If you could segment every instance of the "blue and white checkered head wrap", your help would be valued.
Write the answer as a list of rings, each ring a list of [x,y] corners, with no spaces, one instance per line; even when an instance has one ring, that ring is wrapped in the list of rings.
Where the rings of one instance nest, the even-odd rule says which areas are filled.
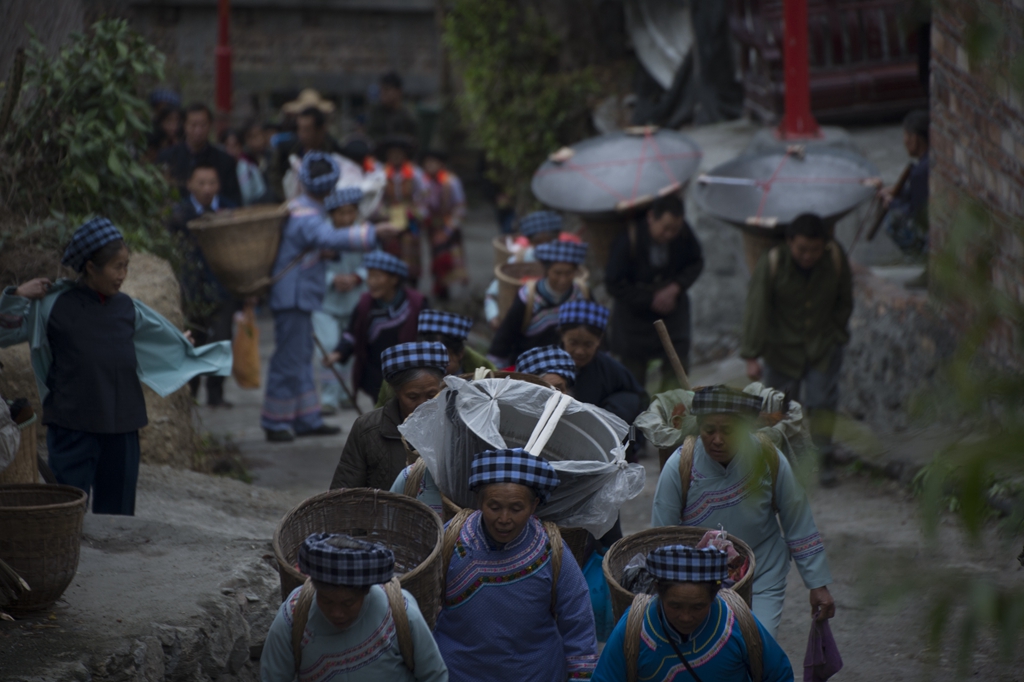
[[[326,196],[336,184],[340,176],[340,167],[338,163],[330,154],[319,151],[310,151],[303,157],[299,173],[299,177],[302,184],[308,192],[316,196]],[[315,178],[311,176],[310,168],[312,163],[318,161],[327,161],[331,167],[331,171]]]
[[[561,376],[571,383],[575,383],[576,375],[576,366],[571,356],[563,349],[556,346],[543,346],[528,350],[519,356],[516,363],[516,370],[522,373],[540,376],[547,374],[556,374]]]
[[[535,249],[535,258],[542,263],[569,263],[577,265],[581,265],[585,260],[587,252],[587,244],[564,241],[556,241],[538,245]]]
[[[546,232],[561,232],[563,227],[563,221],[560,215],[551,211],[537,211],[529,214],[520,221],[519,228],[520,234],[527,237]]]
[[[363,192],[361,188],[353,186],[336,188],[325,198],[323,203],[326,210],[330,211],[346,205],[358,204],[363,198]]]
[[[181,103],[180,95],[176,91],[165,88],[158,88],[151,91],[149,95],[149,102],[151,106],[155,106],[159,104],[166,104],[174,108],[180,107]]]
[[[672,545],[658,548],[649,553],[646,559],[647,571],[658,580],[664,582],[720,582],[728,577],[728,554],[716,548],[710,547],[702,549],[681,545]]]
[[[389,582],[393,576],[395,560],[393,552],[382,544],[357,539],[343,534],[317,533],[308,536],[299,548],[299,570],[316,582],[331,585],[363,588]]]
[[[759,416],[763,402],[761,397],[751,395],[723,385],[715,385],[697,389],[693,398],[691,412],[697,416],[703,416],[715,414],[734,414],[751,417]]]
[[[595,327],[603,331],[607,327],[609,316],[608,309],[592,301],[586,300],[576,300],[566,302],[559,307],[558,324],[563,326],[583,324]]]
[[[418,368],[433,367],[445,372],[448,366],[450,357],[447,348],[440,342],[414,342],[400,344],[386,349],[381,355],[382,369],[385,380],[390,381],[398,373],[409,369]]]
[[[408,267],[403,261],[396,257],[383,251],[373,251],[362,258],[362,266],[367,269],[374,269],[396,275],[404,279],[408,278]]]
[[[110,220],[104,217],[94,217],[81,225],[74,233],[63,255],[61,264],[81,273],[86,263],[99,249],[116,240],[122,240],[123,236]]]
[[[482,487],[490,484],[513,483],[531,488],[543,504],[549,495],[560,483],[555,471],[548,463],[539,457],[535,457],[521,448],[514,449],[490,450],[477,454],[472,462],[469,483],[470,490],[476,492]]]
[[[474,322],[470,318],[452,313],[431,309],[427,309],[420,312],[418,319],[418,325],[417,330],[419,334],[443,334],[463,339],[467,338]]]

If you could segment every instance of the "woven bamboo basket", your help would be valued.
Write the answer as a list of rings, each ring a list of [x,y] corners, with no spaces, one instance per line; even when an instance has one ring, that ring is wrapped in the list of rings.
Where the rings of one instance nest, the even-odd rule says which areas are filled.
[[[269,279],[279,248],[284,221],[289,215],[286,205],[275,206],[259,205],[207,214],[188,223],[189,230],[196,238],[203,254],[220,283],[233,294],[242,297],[264,293],[270,284]]]
[[[492,240],[492,245],[494,253],[494,261],[495,267],[497,267],[508,262],[509,259],[512,255],[512,251],[506,246],[506,240],[504,235],[494,236]]]
[[[367,488],[353,488],[329,491],[307,499],[284,516],[274,533],[273,546],[280,576],[282,601],[306,579],[296,568],[300,545],[310,534],[324,532],[349,534],[354,537],[380,543],[391,549],[395,556],[395,572],[402,586],[414,596],[427,623],[433,629],[440,608],[442,571],[440,550],[443,537],[443,528],[440,518],[425,504],[403,495]]]
[[[69,486],[31,483],[0,486],[0,557],[28,583],[31,589],[16,601],[3,609],[11,613],[21,613],[41,610],[50,606],[60,598],[75,576],[79,560],[81,537],[87,498],[85,491]]]
[[[39,479],[37,456],[38,448],[37,438],[38,434],[38,415],[34,415],[27,421],[18,425],[20,432],[20,446],[13,462],[0,473],[0,485],[20,483],[36,483]]]
[[[626,565],[637,554],[646,554],[659,547],[678,544],[695,546],[709,529],[700,527],[673,526],[647,529],[620,539],[613,544],[604,557],[603,570],[611,595],[614,618],[616,623],[632,602],[635,595],[621,586],[619,580]],[[749,565],[746,575],[731,588],[751,605],[753,578],[756,566],[753,552],[747,544],[731,534],[729,538],[733,543],[738,553],[749,559]]]
[[[543,266],[537,262],[523,262],[521,263],[505,263],[495,267],[495,276],[499,284],[498,299],[499,319],[503,318],[514,300],[520,288],[531,280],[540,279],[543,275]],[[587,284],[589,277],[589,272],[585,267],[581,266],[576,282],[581,285]]]

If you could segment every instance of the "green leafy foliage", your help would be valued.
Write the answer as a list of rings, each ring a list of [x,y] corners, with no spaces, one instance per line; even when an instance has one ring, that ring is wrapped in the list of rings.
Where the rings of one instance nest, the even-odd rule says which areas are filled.
[[[144,86],[163,79],[164,56],[120,19],[95,22],[86,34],[74,34],[52,60],[39,40],[32,38],[20,103],[0,144],[0,197],[16,223],[28,226],[18,233],[0,235],[4,240],[30,239],[34,245],[49,249],[60,249],[80,222],[94,213],[105,215],[121,228],[129,244],[165,255],[171,248],[160,219],[169,202],[171,188],[158,168],[141,160],[150,129],[148,104],[140,96]]]
[[[587,135],[589,101],[598,91],[597,79],[591,69],[561,70],[558,57],[563,46],[534,6],[514,0],[454,0],[446,17],[444,39],[465,86],[460,106],[474,140],[485,152],[493,180],[510,190],[521,190],[526,187],[532,174],[550,153]]]

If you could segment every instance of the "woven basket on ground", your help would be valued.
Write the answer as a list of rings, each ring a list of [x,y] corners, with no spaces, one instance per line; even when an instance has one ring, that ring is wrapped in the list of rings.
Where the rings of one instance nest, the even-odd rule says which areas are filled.
[[[37,449],[38,415],[34,415],[27,421],[18,425],[20,432],[20,446],[13,462],[0,473],[0,485],[18,483],[34,483],[39,481],[39,471],[37,459]]]
[[[499,284],[498,300],[499,318],[503,318],[512,304],[519,289],[529,281],[540,279],[543,275],[543,265],[537,262],[522,262],[520,263],[503,263],[495,267],[495,276]],[[589,272],[586,268],[581,266],[575,281],[579,284],[586,284],[589,278]]]
[[[324,532],[349,534],[354,537],[380,543],[391,549],[395,556],[395,572],[404,588],[414,596],[425,619],[432,630],[439,610],[442,571],[440,551],[443,535],[441,520],[431,509],[421,502],[403,495],[367,488],[354,488],[329,491],[307,499],[285,515],[274,532],[273,545],[281,582],[282,601],[306,579],[296,568],[300,545],[310,534]]]
[[[620,539],[613,544],[604,557],[603,571],[610,590],[614,617],[617,622],[632,602],[635,595],[621,586],[619,582],[624,568],[636,554],[646,554],[659,547],[679,544],[695,546],[709,529],[697,527],[679,526],[672,526],[647,529]],[[755,567],[755,560],[751,547],[731,534],[729,538],[733,543],[738,553],[749,559],[749,567],[744,577],[731,588],[751,605],[753,578]]]
[[[75,576],[79,559],[81,536],[87,498],[85,491],[69,486],[34,484],[0,485],[0,557],[28,583],[31,589],[16,601],[3,609],[12,613],[36,611],[49,607],[62,595]]]
[[[269,279],[278,251],[284,222],[289,214],[285,205],[277,206],[259,205],[207,214],[188,223],[189,230],[195,236],[206,259],[220,283],[233,294],[242,297],[262,293],[270,284]]]

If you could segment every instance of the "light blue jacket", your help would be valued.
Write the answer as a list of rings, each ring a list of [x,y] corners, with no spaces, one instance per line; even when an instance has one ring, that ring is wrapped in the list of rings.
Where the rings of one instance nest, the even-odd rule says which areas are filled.
[[[300,259],[299,263],[286,272],[271,288],[269,305],[272,310],[298,310],[313,312],[321,310],[325,291],[326,272],[320,250],[349,251],[371,251],[376,243],[376,231],[372,225],[365,223],[347,228],[335,228],[321,203],[303,193],[288,203],[290,215],[284,229],[276,260],[272,272],[275,277],[294,261]]]

